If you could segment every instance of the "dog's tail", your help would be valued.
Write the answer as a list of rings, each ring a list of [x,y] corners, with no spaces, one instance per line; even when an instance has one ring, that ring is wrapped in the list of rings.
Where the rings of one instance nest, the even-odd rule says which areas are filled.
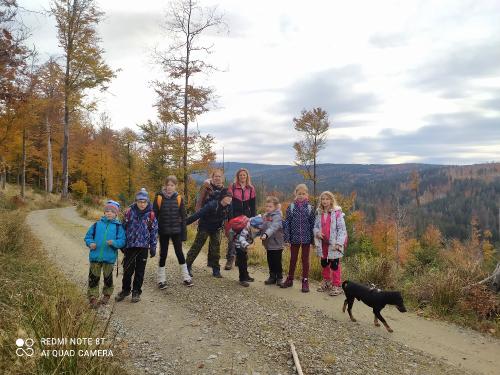
[[[346,285],[347,285],[349,281],[347,280],[345,280],[342,284],[342,288],[344,291],[345,293]]]

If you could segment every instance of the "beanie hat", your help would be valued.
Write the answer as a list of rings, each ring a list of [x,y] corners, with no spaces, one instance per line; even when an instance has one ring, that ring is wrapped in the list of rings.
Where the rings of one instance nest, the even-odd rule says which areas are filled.
[[[258,215],[259,216],[252,217],[250,220],[250,225],[255,228],[261,229],[263,224],[263,220],[262,216]]]
[[[136,201],[141,200],[146,200],[149,204],[149,195],[146,189],[145,188],[141,188],[141,190],[136,194],[135,199]]]
[[[119,214],[120,208],[120,204],[117,202],[112,200],[108,200],[105,205],[104,207],[104,211],[108,211],[108,210],[113,212],[117,215]]]
[[[222,188],[224,189],[221,189],[220,194],[220,200],[224,199],[226,197],[231,197],[231,199],[233,195],[231,191],[226,188]]]

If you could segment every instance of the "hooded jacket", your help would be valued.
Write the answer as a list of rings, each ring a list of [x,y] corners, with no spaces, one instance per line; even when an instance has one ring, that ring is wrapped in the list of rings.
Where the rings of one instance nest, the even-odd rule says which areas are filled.
[[[313,229],[315,222],[315,212],[308,200],[301,202],[295,201],[286,209],[286,216],[284,224],[284,241],[293,245],[304,244],[313,244]]]
[[[215,199],[217,200],[221,191],[225,186],[217,186],[212,183],[211,179],[205,180],[200,189],[198,199],[196,200],[195,211],[199,210],[209,201]]]
[[[124,225],[126,233],[126,248],[141,248],[156,249],[158,229],[158,222],[155,215],[150,213],[153,211],[151,203],[141,212],[135,202],[126,212]]]
[[[263,241],[264,246],[268,251],[277,250],[282,250],[284,246],[284,235],[282,214],[280,209],[276,209],[276,210],[270,213],[265,214],[263,218],[264,222],[262,228],[262,233],[267,235],[267,239]]]
[[[87,232],[84,241],[89,248],[92,243],[95,243],[97,247],[93,250],[90,250],[89,257],[89,262],[100,262],[114,264],[117,258],[117,250],[123,248],[126,242],[125,237],[125,232],[121,223],[118,219],[108,220],[104,215],[101,219],[91,226]],[[107,244],[108,239],[113,241],[111,246]],[[95,237],[94,234],[94,224],[95,226]]]
[[[331,212],[331,218],[329,243],[328,254],[328,259],[335,259],[343,257],[344,245],[347,236],[347,232],[344,217],[345,216],[340,206],[336,206]],[[323,257],[322,246],[322,240],[318,237],[321,232],[322,234],[322,226],[321,219],[323,214],[319,209],[316,215],[314,227],[314,237],[316,252],[319,257]],[[341,246],[341,252],[335,249],[336,244]]]
[[[232,192],[231,214],[231,218],[237,217],[243,215],[248,217],[252,217],[256,216],[256,192],[254,187],[250,185],[243,187],[238,183],[233,183],[227,189]]]

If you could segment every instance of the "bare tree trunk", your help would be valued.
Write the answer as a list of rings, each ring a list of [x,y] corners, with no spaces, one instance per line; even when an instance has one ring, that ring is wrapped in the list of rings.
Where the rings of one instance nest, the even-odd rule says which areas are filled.
[[[22,141],[22,161],[21,182],[21,197],[25,198],[25,192],[26,172],[26,130],[27,129],[23,128]]]
[[[48,178],[47,174],[48,174],[47,168],[44,168],[44,190],[47,194],[48,190]]]
[[[50,123],[48,117],[48,113],[46,113],[45,122],[46,122],[47,140],[47,157],[46,180],[46,190],[48,193],[52,193],[53,189],[53,166],[52,155],[51,132],[51,128]]]
[[[128,170],[128,199],[131,200],[133,192],[132,191],[132,158],[130,150],[130,142],[128,142],[127,147]]]
[[[188,181],[187,154],[188,152],[188,93],[189,73],[190,51],[190,26],[192,6],[192,2],[190,0],[189,5],[189,12],[187,22],[186,47],[185,79],[184,96],[184,106],[183,110],[184,120],[184,136],[183,169],[184,191],[184,196],[187,203],[188,201],[189,194]]]
[[[2,173],[1,171],[1,180],[2,190],[5,190],[6,188],[6,184],[7,176],[6,169],[7,169],[5,161],[3,155],[1,158]]]
[[[68,87],[65,91],[64,118],[64,137],[62,153],[62,197],[67,199],[68,195],[68,179],[69,175],[68,168],[68,157],[69,135],[69,97],[68,99],[69,91]],[[69,62],[68,60],[66,71],[66,81],[68,81],[66,85],[69,85]]]

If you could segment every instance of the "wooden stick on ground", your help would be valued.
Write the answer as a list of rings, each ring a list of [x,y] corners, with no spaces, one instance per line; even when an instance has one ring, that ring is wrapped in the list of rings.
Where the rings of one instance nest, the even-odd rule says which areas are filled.
[[[304,375],[300,364],[299,360],[293,341],[290,340],[289,342],[291,349],[293,358],[297,372],[300,375]]]

